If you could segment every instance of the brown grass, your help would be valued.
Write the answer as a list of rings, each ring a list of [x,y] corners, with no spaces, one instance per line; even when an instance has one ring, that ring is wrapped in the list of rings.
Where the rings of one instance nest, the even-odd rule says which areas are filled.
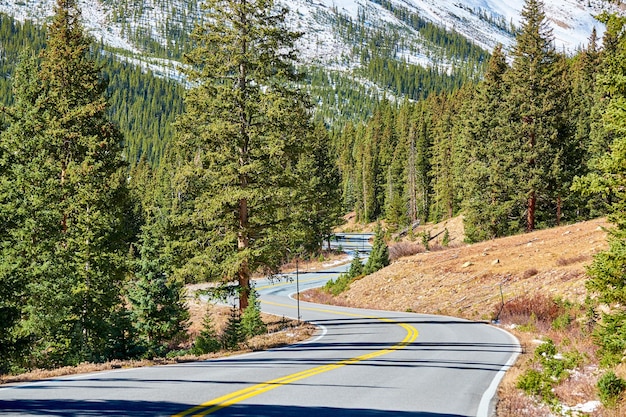
[[[0,385],[9,383],[35,381],[43,379],[69,375],[74,375],[123,368],[136,368],[159,365],[163,365],[209,359],[260,350],[266,350],[299,342],[310,338],[315,332],[315,326],[307,323],[299,323],[293,320],[286,320],[275,316],[263,315],[263,321],[267,324],[268,333],[251,339],[241,345],[239,350],[233,351],[224,351],[203,355],[185,355],[172,358],[163,358],[136,360],[114,361],[103,363],[86,363],[75,366],[68,366],[51,370],[38,369],[18,375],[0,375]],[[224,327],[231,310],[227,307],[218,307],[212,306],[210,311],[216,319],[216,326],[219,332]],[[192,323],[192,327],[198,332],[199,327],[198,323]]]
[[[138,360],[113,361],[99,364],[86,363],[76,366],[71,366],[48,370],[37,369],[30,372],[17,375],[0,375],[0,384],[32,381],[55,377],[95,372],[123,368],[134,368],[170,364],[208,359],[243,353],[260,350],[265,350],[295,343],[310,338],[315,332],[315,326],[307,323],[299,323],[293,320],[289,320],[269,315],[263,315],[263,319],[268,327],[268,333],[251,339],[241,345],[238,351],[221,351],[216,353],[203,355],[193,355],[189,354],[170,358],[162,358]],[[224,328],[231,309],[227,307],[214,307],[208,307],[216,322],[216,328],[220,331]],[[198,333],[201,326],[193,319],[190,329],[194,328],[194,334]],[[202,317],[200,314],[195,317]]]
[[[392,261],[405,257],[415,255],[421,253],[426,252],[424,246],[420,243],[407,241],[403,241],[389,245],[389,256]]]
[[[543,294],[551,298],[561,298],[580,303],[584,302],[587,292],[584,284],[586,279],[585,268],[586,262],[561,262],[557,265],[558,259],[591,259],[594,254],[606,248],[606,219],[601,219],[470,245],[460,245],[462,233],[452,227],[458,227],[459,219],[445,223],[455,246],[439,251],[430,251],[396,259],[391,265],[352,284],[347,292],[338,296],[335,301],[349,306],[451,315],[470,319],[491,320],[494,307],[501,304],[501,298],[508,302],[522,295]],[[437,230],[444,230],[444,225],[431,226],[433,236]]]
[[[592,258],[589,254],[584,254],[580,255],[566,258],[558,258],[556,261],[556,265],[559,266],[566,266],[576,264],[585,263],[589,262]]]
[[[498,403],[496,412],[498,417],[518,417],[522,416],[527,417],[549,417],[553,416],[548,407],[538,403],[531,398],[526,396],[518,390],[514,389],[510,392],[500,393],[501,397]]]
[[[253,351],[270,349],[295,343],[309,338],[315,333],[315,327],[307,323],[300,323],[296,321],[262,313],[262,318],[268,329],[268,333],[260,336],[255,337],[240,345],[240,349],[236,351],[221,351],[213,354],[199,355],[193,355],[189,354],[172,358],[161,358],[138,360],[119,360],[103,363],[88,363],[48,370],[40,369],[17,375],[0,375],[0,385],[10,383],[33,381],[49,378],[124,368],[130,368],[152,366],[202,360]],[[188,333],[188,339],[180,348],[190,348],[194,339],[202,329],[202,322],[205,314],[210,313],[217,332],[221,333],[226,326],[230,315],[230,307],[212,305],[201,301],[196,292],[208,284],[195,284],[187,286],[187,296],[186,301],[190,314]],[[311,262],[308,267],[320,267],[317,262]]]
[[[552,322],[560,315],[564,313],[564,309],[559,306],[554,300],[542,294],[536,294],[529,297],[524,295],[511,300],[505,304],[500,311],[500,306],[495,306],[499,314],[499,320],[505,323],[525,324],[529,324],[530,320],[533,319],[540,322],[549,328]]]

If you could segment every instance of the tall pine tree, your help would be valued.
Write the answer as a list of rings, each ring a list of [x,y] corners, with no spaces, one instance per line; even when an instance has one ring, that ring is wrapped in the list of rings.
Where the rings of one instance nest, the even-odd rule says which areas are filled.
[[[247,307],[251,273],[257,270],[276,271],[291,239],[284,238],[299,211],[292,206],[296,192],[296,165],[303,151],[308,148],[305,143],[311,129],[308,97],[294,85],[301,77],[295,68],[296,54],[294,43],[300,35],[285,28],[286,9],[276,8],[272,0],[209,0],[203,6],[206,16],[203,24],[197,26],[193,34],[195,48],[186,56],[187,74],[192,85],[185,99],[186,110],[178,122],[177,148],[180,157],[174,166],[177,172],[176,197],[177,220],[188,261],[180,271],[190,279],[237,280],[239,289],[240,309]]]
[[[626,108],[626,37],[623,32],[626,27],[626,17],[615,16],[603,16],[607,24],[607,38],[613,43],[604,58],[603,70],[598,74],[598,91],[603,98],[601,125],[594,128],[601,129],[600,136],[606,139],[606,151],[603,157],[598,158],[595,163],[596,171],[590,173],[579,187],[591,193],[608,194],[611,203],[609,220],[615,225],[609,232],[609,249],[597,255],[588,271],[591,279],[587,282],[587,288],[599,296],[599,301],[609,307],[597,332],[597,339],[608,362],[622,362],[626,344],[626,277],[624,272],[626,268]]]
[[[562,165],[564,149],[568,139],[564,128],[567,92],[564,88],[563,75],[563,57],[556,52],[552,33],[545,16],[543,3],[539,0],[527,0],[522,11],[522,26],[512,53],[513,61],[511,70],[507,72],[506,80],[510,89],[507,112],[511,124],[507,130],[513,149],[518,149],[515,174],[519,190],[519,199],[525,202],[525,219],[523,223],[527,232],[536,229],[539,204],[544,201],[550,202],[556,209],[552,217],[557,221],[560,208],[559,196],[563,188],[562,173]]]
[[[493,53],[483,80],[477,87],[468,115],[465,119],[464,134],[466,138],[466,147],[468,156],[464,187],[464,220],[467,240],[476,241],[504,236],[517,231],[514,226],[510,229],[509,220],[514,209],[516,183],[510,174],[514,167],[514,161],[511,157],[514,150],[510,148],[511,144],[504,133],[509,126],[502,108],[508,92],[504,77],[508,67],[502,47],[498,45]]]
[[[72,0],[58,0],[53,21],[48,28],[46,48],[41,52],[39,64],[32,60],[26,60],[20,76],[24,84],[16,86],[16,105],[7,111],[9,126],[2,136],[2,142],[14,156],[6,182],[21,192],[13,202],[23,221],[10,226],[11,240],[17,249],[12,258],[14,265],[20,264],[20,275],[28,285],[27,320],[25,327],[35,338],[34,355],[39,357],[42,365],[67,364],[90,360],[101,360],[107,357],[118,311],[122,308],[121,288],[126,270],[126,256],[132,231],[124,222],[128,199],[121,155],[121,134],[106,118],[107,103],[104,96],[106,86],[101,79],[100,70],[91,58],[90,39],[84,34],[77,2]]]
[[[0,136],[0,372],[5,372],[18,363],[29,336],[22,327],[26,312],[27,288],[30,279],[44,279],[36,265],[42,265],[44,259],[51,260],[38,244],[37,234],[50,230],[44,216],[35,214],[44,212],[46,200],[37,195],[31,194],[32,190],[47,172],[41,164],[48,158],[31,152],[30,138],[34,136],[38,126],[38,109],[33,105],[39,90],[39,85],[35,79],[37,64],[34,54],[25,52],[21,56],[21,64],[15,73],[13,90],[16,97],[12,109],[3,109],[3,130]]]

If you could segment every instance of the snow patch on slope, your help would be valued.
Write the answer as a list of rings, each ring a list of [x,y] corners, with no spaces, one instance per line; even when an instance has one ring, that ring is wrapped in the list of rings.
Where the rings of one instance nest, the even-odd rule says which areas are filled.
[[[402,37],[410,43],[419,39],[419,34],[373,0],[276,0],[290,8],[289,24],[293,29],[305,32],[299,47],[304,61],[343,70],[349,70],[359,65],[358,58],[353,56],[353,45],[348,44],[335,29],[332,18],[339,14],[356,21],[365,15],[365,24],[373,28],[391,30],[402,29]],[[512,35],[496,25],[493,20],[499,20],[507,25],[519,26],[524,0],[391,0],[396,7],[403,7],[429,21],[460,33],[486,49],[492,50],[499,42],[509,49],[514,43]],[[149,32],[153,38],[165,45],[164,28],[176,17],[171,15],[173,10],[188,10],[195,0],[142,0],[132,11],[133,17],[126,16],[116,17],[117,21],[113,21],[114,11],[100,0],[78,0],[83,13],[85,27],[96,39],[114,47],[130,51],[138,56],[142,53],[124,36],[121,21],[127,17],[133,33],[138,28]],[[587,43],[593,28],[597,28],[600,36],[605,28],[593,18],[607,5],[600,0],[553,0],[544,2],[546,15],[554,32],[556,46],[571,53]],[[0,0],[0,11],[14,16],[20,20],[30,19],[40,22],[52,15],[56,0]],[[397,57],[412,63],[428,66],[434,64],[427,51],[412,47],[412,51],[400,50]]]

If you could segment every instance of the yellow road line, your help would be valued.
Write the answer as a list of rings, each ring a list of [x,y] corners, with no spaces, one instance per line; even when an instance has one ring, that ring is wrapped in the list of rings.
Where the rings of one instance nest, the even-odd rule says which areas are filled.
[[[418,331],[414,327],[404,323],[400,323],[386,318],[370,317],[362,315],[315,308],[305,308],[308,310],[324,312],[328,312],[341,315],[375,319],[391,323],[395,323],[406,330],[407,334],[401,342],[389,348],[373,352],[356,357],[344,360],[331,364],[316,367],[262,383],[219,397],[189,409],[181,413],[173,415],[172,417],[183,417],[188,416],[199,417],[208,415],[222,409],[279,387],[285,385],[326,372],[348,365],[367,360],[393,352],[403,348],[414,342],[418,336]],[[294,307],[277,303],[265,302],[274,305]]]

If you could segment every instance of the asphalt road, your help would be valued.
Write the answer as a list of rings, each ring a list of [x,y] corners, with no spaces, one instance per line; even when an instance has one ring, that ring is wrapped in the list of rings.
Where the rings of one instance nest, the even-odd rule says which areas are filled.
[[[495,391],[504,371],[511,365],[520,349],[516,340],[509,334],[492,326],[447,317],[322,306],[301,302],[299,311],[302,319],[316,323],[320,327],[317,336],[307,342],[284,348],[208,361],[145,368],[117,370],[16,385],[0,388],[0,415],[39,416],[235,416],[278,417],[298,416],[369,417],[486,417],[491,415]],[[291,296],[299,285],[300,290],[320,285],[346,267],[342,266],[324,272],[305,274],[277,282],[259,281],[257,285],[265,311],[297,318],[297,303]]]

